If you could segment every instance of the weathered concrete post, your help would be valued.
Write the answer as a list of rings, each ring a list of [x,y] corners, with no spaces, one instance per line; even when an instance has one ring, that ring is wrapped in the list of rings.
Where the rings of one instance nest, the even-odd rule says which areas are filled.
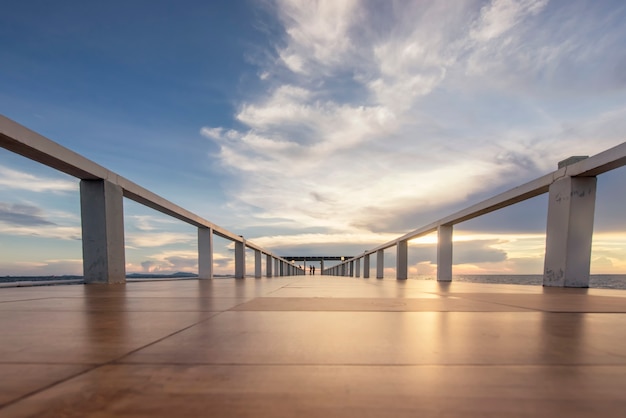
[[[406,280],[408,277],[408,240],[402,240],[397,243],[396,273],[396,278],[399,280]]]
[[[453,225],[439,225],[438,230],[437,257],[437,281],[446,282],[452,280],[453,246]]]
[[[262,276],[262,255],[260,250],[255,249],[254,251],[255,259],[255,278],[261,278]]]
[[[124,231],[123,202],[123,192],[121,187],[106,180],[80,180],[80,193],[84,279],[86,283],[125,283],[125,254]]]
[[[363,270],[364,268],[363,277],[365,278],[369,278],[370,276],[370,255],[368,254],[364,256],[364,265]]]
[[[376,278],[381,280],[384,276],[384,250],[378,250],[377,253],[377,273]]]
[[[546,244],[543,285],[548,286],[575,287],[589,287],[589,281],[596,189],[596,177],[565,177],[554,182],[549,189],[549,200],[547,221]]]
[[[272,257],[270,254],[266,254],[266,277],[271,278],[272,276]]]
[[[320,267],[321,275],[324,275],[324,260],[322,260],[324,259],[320,260]]]
[[[199,279],[211,279],[213,276],[213,228],[198,227],[198,273]]]
[[[357,258],[355,261],[355,276],[358,278],[360,278],[360,265],[361,263],[360,258]]]
[[[242,241],[235,241],[235,278],[240,279],[245,278],[245,256],[246,250],[245,241],[242,236]]]

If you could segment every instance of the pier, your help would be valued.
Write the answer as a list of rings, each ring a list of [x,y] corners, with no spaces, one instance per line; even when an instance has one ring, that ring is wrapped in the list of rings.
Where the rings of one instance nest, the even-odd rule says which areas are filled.
[[[510,417],[623,417],[626,406],[626,291],[587,288],[597,176],[626,164],[626,143],[591,157],[576,157],[562,161],[554,172],[438,220],[356,256],[280,256],[185,209],[10,120],[0,116],[0,146],[80,179],[84,285],[0,289],[0,417],[112,416],[137,417],[206,416],[229,417],[413,417],[417,416]],[[544,193],[549,195],[543,287],[452,282],[453,225]],[[127,282],[125,269],[123,199],[132,200],[198,228],[198,280]],[[410,239],[437,232],[437,280],[412,280],[407,277],[407,249]],[[235,265],[234,278],[213,278],[213,236],[233,241]],[[384,250],[396,249],[396,277],[384,277]],[[294,261],[319,262],[323,275],[309,276]],[[246,249],[254,251],[254,272],[246,272]],[[376,255],[376,278],[369,278],[371,255]],[[324,259],[338,262],[324,268]]]
[[[0,374],[0,417],[104,417],[198,417],[390,417],[440,416],[479,417],[622,417],[626,408],[626,291],[386,279],[382,280],[323,276],[298,276],[281,278],[192,280],[104,285],[84,285],[1,289],[0,294]]]

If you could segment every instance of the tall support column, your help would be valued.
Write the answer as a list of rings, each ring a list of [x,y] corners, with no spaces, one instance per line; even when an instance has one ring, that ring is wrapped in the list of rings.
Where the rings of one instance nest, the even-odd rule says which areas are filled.
[[[199,279],[211,279],[213,276],[213,228],[198,227],[198,273]]]
[[[361,260],[362,259],[358,258],[355,261],[355,275],[358,279],[360,276],[360,268]]]
[[[349,264],[349,275],[350,277],[354,277],[354,261],[350,261]]]
[[[284,264],[283,262],[279,260],[279,264],[280,274],[281,277],[285,275],[284,272]]]
[[[245,254],[246,252],[245,241],[240,242],[236,240],[235,245],[235,278],[240,279],[245,278]]]
[[[404,240],[397,243],[396,271],[396,278],[399,280],[406,280],[408,277],[408,240]]]
[[[364,256],[364,265],[363,270],[364,268],[363,277],[365,278],[369,278],[370,276],[370,255],[368,254]]]
[[[378,250],[377,253],[377,274],[376,278],[381,280],[384,276],[384,250]]]
[[[549,189],[549,200],[547,221],[546,244],[543,285],[548,286],[573,287],[589,287],[589,281],[596,189],[596,177],[565,177],[553,183]]]
[[[452,280],[453,246],[453,225],[440,225],[438,228],[437,261],[437,281],[447,282]]]
[[[324,272],[324,262],[323,258],[320,262],[320,267],[321,275],[322,275],[326,274]]]
[[[255,259],[255,278],[261,278],[262,276],[262,256],[261,251],[255,249],[254,251]]]
[[[83,262],[83,271],[85,283],[122,283],[126,282],[125,273],[125,252],[123,206],[123,192],[121,187],[106,180],[80,180],[80,192]]]
[[[271,278],[272,276],[272,256],[268,254],[266,254],[266,277]]]

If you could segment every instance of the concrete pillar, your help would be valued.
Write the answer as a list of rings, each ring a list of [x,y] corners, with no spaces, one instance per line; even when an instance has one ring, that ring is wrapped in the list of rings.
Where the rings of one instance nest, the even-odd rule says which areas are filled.
[[[276,276],[280,276],[281,275],[280,273],[279,260],[276,258],[274,258],[274,273]]]
[[[285,275],[284,262],[283,262],[279,260],[279,264],[280,274],[281,277]]]
[[[123,192],[121,187],[105,180],[80,180],[80,192],[83,262],[83,271],[85,283],[126,283],[125,272],[125,254],[123,204]]]
[[[349,275],[350,277],[354,277],[354,261],[350,261],[349,264]]]
[[[548,286],[573,287],[589,287],[589,277],[596,190],[596,177],[565,177],[553,183],[549,189],[549,200],[547,221],[546,244],[543,285]]]
[[[254,251],[255,259],[255,278],[261,278],[262,276],[262,256],[261,251],[255,249]]]
[[[271,278],[272,276],[272,256],[268,254],[266,254],[266,277]]]
[[[438,228],[437,261],[437,281],[448,282],[452,280],[453,247],[453,225],[440,225]]]
[[[240,279],[245,278],[245,258],[246,250],[245,241],[240,242],[236,240],[235,245],[235,278]]]
[[[358,279],[360,276],[360,265],[361,263],[360,258],[357,258],[355,261],[355,275]]]
[[[320,268],[321,274],[324,274],[324,262],[323,258],[320,262]]]
[[[381,280],[384,276],[384,250],[378,250],[377,253],[377,274],[376,278]]]
[[[199,279],[211,279],[213,276],[213,228],[208,228],[198,227],[198,273]]]
[[[408,277],[408,240],[402,240],[397,243],[396,271],[396,278],[399,280],[406,280]]]
[[[341,276],[346,276],[346,265],[347,264],[343,263],[341,265]]]
[[[364,256],[364,265],[363,270],[364,268],[363,277],[365,278],[369,278],[370,276],[370,255],[368,254]]]

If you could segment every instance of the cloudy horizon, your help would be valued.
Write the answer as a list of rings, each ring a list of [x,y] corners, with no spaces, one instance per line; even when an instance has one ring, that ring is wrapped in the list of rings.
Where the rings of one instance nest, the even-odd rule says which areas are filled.
[[[1,113],[207,219],[277,253],[288,255],[358,254],[458,210],[556,169],[557,162],[573,155],[592,155],[625,141],[626,124],[626,4],[616,1],[502,0],[480,1],[320,1],[258,0],[206,5],[190,0],[189,10],[170,10],[164,2],[113,3],[90,10],[65,0],[57,11],[42,6],[35,14],[16,4],[1,18],[0,36],[11,46],[1,53],[6,66],[0,73],[8,85],[0,91]],[[80,223],[77,181],[0,150],[0,239],[9,249],[0,263],[0,274],[80,272]],[[541,197],[455,227],[455,273],[542,273],[546,200]],[[195,229],[125,201],[128,272],[197,271]],[[622,169],[599,178],[592,272],[623,273],[626,262],[623,216],[619,208],[626,201]],[[410,251],[410,274],[432,274],[435,265],[433,242],[413,242]],[[215,261],[219,272],[232,269],[232,254],[228,242],[220,242]]]

